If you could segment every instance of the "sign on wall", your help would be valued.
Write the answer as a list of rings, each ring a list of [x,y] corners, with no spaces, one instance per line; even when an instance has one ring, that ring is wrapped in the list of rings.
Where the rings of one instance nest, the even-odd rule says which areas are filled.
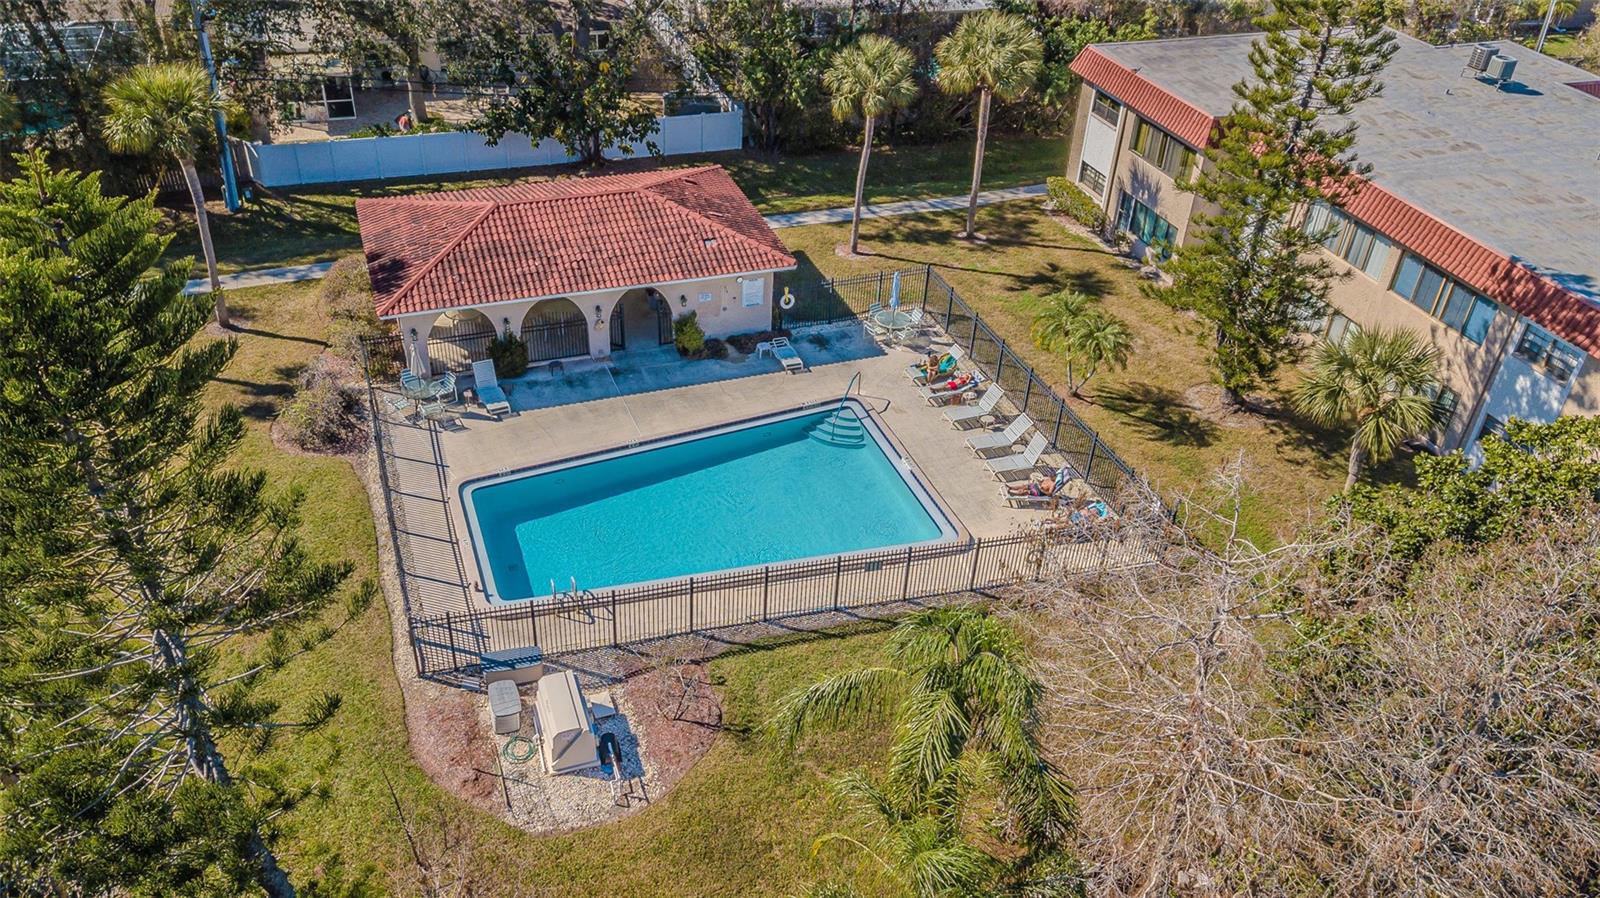
[[[742,306],[747,307],[753,307],[761,305],[765,299],[764,279],[746,277],[742,283]]]

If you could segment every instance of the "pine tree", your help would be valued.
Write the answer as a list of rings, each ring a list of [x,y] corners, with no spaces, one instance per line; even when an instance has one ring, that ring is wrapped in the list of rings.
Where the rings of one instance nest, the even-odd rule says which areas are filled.
[[[1379,75],[1394,51],[1393,39],[1383,28],[1383,6],[1373,0],[1283,0],[1259,21],[1266,33],[1250,50],[1253,75],[1233,88],[1239,100],[1219,124],[1219,142],[1208,155],[1214,165],[1189,187],[1219,210],[1194,219],[1203,237],[1171,260],[1167,268],[1174,281],[1168,297],[1177,305],[1195,310],[1209,322],[1213,372],[1232,405],[1243,405],[1245,392],[1274,377],[1278,368],[1300,352],[1302,324],[1322,311],[1334,270],[1313,253],[1326,235],[1290,225],[1316,201],[1340,206],[1358,189],[1366,169],[1355,158],[1356,125],[1347,116],[1361,102],[1381,92]]]
[[[337,710],[337,696],[321,696],[300,722],[278,721],[277,706],[252,690],[279,665],[329,632],[324,611],[340,594],[350,566],[314,561],[295,538],[298,493],[269,490],[263,473],[242,469],[229,458],[245,433],[241,413],[228,407],[202,418],[201,392],[235,354],[234,341],[197,340],[210,300],[182,294],[191,260],[161,261],[169,239],[155,236],[159,218],[149,197],[132,202],[102,195],[98,176],[52,171],[38,154],[22,159],[22,175],[0,187],[0,427],[0,732],[0,880],[24,893],[226,895],[259,889],[276,898],[295,894],[267,841],[265,824],[298,796],[232,768],[221,745],[261,744],[280,728],[316,725]],[[365,586],[350,593],[351,614],[372,596]],[[238,643],[250,635],[257,659]]]

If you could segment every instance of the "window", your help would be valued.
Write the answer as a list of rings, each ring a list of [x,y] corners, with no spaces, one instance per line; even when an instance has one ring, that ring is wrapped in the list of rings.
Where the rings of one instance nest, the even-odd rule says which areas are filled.
[[[1320,202],[1311,207],[1306,217],[1305,230],[1312,236],[1321,235],[1324,248],[1377,280],[1385,269],[1391,245],[1388,239],[1365,225],[1356,221],[1343,211]]]
[[[1148,247],[1157,248],[1160,261],[1169,258],[1176,241],[1176,230],[1168,221],[1124,191],[1119,202],[1117,227],[1121,230],[1126,231]]]
[[[1105,175],[1087,162],[1081,162],[1078,182],[1088,188],[1096,195],[1103,195],[1105,188]]]
[[[322,87],[328,120],[352,119],[356,117],[355,103],[350,79],[341,77],[324,78]]]
[[[1121,104],[1107,95],[1099,91],[1095,91],[1092,102],[1091,111],[1097,117],[1114,126],[1118,123],[1120,116]]]
[[[1543,367],[1547,375],[1559,382],[1566,383],[1581,366],[1583,358],[1577,349],[1536,324],[1527,322],[1514,350],[1515,355],[1536,366]]]
[[[1452,423],[1459,405],[1460,396],[1448,387],[1435,387],[1424,392],[1434,402],[1433,421],[1434,426],[1428,437],[1436,446],[1442,442]]]
[[[1323,329],[1323,336],[1330,342],[1341,346],[1358,328],[1352,320],[1339,313],[1335,312],[1330,314]]]
[[[1449,278],[1437,269],[1426,264],[1413,254],[1405,253],[1390,289],[1407,299],[1420,309],[1435,317],[1476,344],[1482,344],[1497,312],[1497,305],[1491,300],[1476,293],[1464,285]]]
[[[1174,179],[1182,179],[1188,177],[1195,155],[1194,151],[1163,130],[1140,118],[1135,127],[1131,147],[1133,152],[1153,164]]]
[[[1495,416],[1486,414],[1483,423],[1475,441],[1480,442],[1491,436],[1506,440],[1506,433],[1503,421]]]

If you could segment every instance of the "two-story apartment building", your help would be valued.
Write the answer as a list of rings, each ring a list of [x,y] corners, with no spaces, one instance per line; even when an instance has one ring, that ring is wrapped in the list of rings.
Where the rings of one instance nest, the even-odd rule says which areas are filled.
[[[1600,414],[1600,78],[1512,43],[1496,49],[1516,61],[1509,77],[1491,78],[1468,65],[1473,46],[1436,47],[1397,33],[1398,50],[1383,75],[1384,91],[1358,108],[1357,154],[1373,167],[1366,186],[1341,209],[1310,209],[1308,227],[1333,230],[1325,245],[1341,271],[1321,333],[1337,341],[1351,327],[1407,328],[1427,335],[1441,353],[1442,406],[1450,411],[1448,424],[1430,436],[1439,450],[1467,449],[1510,417],[1546,422],[1564,414]],[[1067,173],[1135,243],[1135,250],[1156,255],[1196,240],[1195,217],[1208,204],[1176,186],[1208,163],[1201,154],[1234,101],[1232,85],[1251,76],[1248,55],[1254,34],[1090,45],[1071,66],[1083,80]]]

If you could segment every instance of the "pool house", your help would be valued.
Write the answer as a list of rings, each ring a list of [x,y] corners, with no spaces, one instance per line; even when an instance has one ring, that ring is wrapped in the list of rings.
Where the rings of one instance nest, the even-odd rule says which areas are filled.
[[[402,339],[406,368],[421,378],[464,369],[484,357],[497,334],[514,333],[525,343],[530,366],[577,358],[598,358],[673,342],[673,322],[693,312],[708,338],[770,329],[775,276],[797,264],[723,168],[714,166],[513,184],[505,186],[358,200],[356,209],[378,317],[395,322]]]

